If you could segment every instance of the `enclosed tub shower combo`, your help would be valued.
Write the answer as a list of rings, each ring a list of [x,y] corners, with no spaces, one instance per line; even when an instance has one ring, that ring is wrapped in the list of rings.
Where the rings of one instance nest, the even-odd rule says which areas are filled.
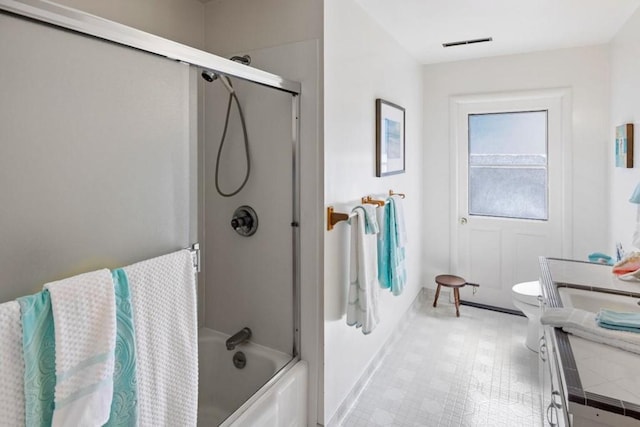
[[[106,310],[88,310],[84,322],[89,325],[94,311],[110,314],[114,326],[96,335],[108,351],[102,355],[86,354],[87,360],[99,360],[109,387],[85,395],[108,397],[98,414],[111,424],[128,417],[129,425],[257,426],[306,425],[307,366],[299,357],[300,332],[299,137],[300,84],[259,69],[277,61],[259,50],[226,59],[75,10],[41,0],[0,0],[0,39],[13,42],[0,44],[4,72],[0,84],[0,192],[8,202],[0,213],[0,346],[7,357],[7,340],[16,340],[20,323],[26,326],[28,312],[18,304],[27,295],[52,295],[53,323],[62,328],[64,316],[77,319],[78,311],[68,307],[113,307]],[[29,425],[24,417],[34,414],[32,403],[24,404],[26,389],[33,390],[23,374],[12,375],[17,392],[3,391],[0,418],[14,413],[17,425]],[[49,389],[58,422],[72,399],[61,400],[67,373],[50,371],[55,390]],[[77,284],[95,273],[105,302],[98,304],[86,284]],[[46,359],[58,369],[66,358],[64,337],[55,336],[56,358]],[[61,304],[59,283],[69,286],[69,305]],[[122,397],[125,371],[137,379]],[[28,355],[31,348],[15,345],[11,354]],[[129,319],[129,338],[121,336],[122,319]],[[148,404],[154,393],[167,404]],[[8,364],[0,365],[0,377],[7,375]],[[122,300],[122,291],[128,289],[132,300]],[[117,280],[123,270],[127,287]],[[174,258],[185,260],[176,271]]]

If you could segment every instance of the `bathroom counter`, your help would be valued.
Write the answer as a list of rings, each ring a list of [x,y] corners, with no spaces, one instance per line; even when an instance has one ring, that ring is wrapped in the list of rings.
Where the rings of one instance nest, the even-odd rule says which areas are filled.
[[[564,333],[561,328],[554,328],[553,333],[553,343],[556,347],[568,410],[572,417],[574,426],[610,425],[615,426],[640,426],[640,373],[637,368],[640,364],[640,355]],[[563,307],[558,288],[565,287],[636,297],[640,297],[640,282],[631,282],[619,280],[611,271],[611,266],[580,261],[540,257],[541,285],[545,307]]]

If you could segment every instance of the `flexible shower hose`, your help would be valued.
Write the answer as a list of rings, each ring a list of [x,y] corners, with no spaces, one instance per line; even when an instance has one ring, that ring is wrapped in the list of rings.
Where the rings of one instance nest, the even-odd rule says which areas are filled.
[[[249,140],[244,117],[242,109],[238,99],[234,91],[229,91],[229,95],[227,108],[224,127],[216,159],[215,184],[216,189],[219,194],[224,197],[231,197],[239,193],[245,186],[249,178],[251,170],[250,153],[250,149]],[[222,191],[219,185],[219,175],[221,155],[225,141],[229,123],[231,108],[234,99],[238,109],[243,132],[244,140],[246,164],[246,173],[243,181],[239,187],[234,191],[230,193],[226,193]],[[231,81],[227,77],[228,84],[232,87]],[[220,78],[226,78],[224,76]]]

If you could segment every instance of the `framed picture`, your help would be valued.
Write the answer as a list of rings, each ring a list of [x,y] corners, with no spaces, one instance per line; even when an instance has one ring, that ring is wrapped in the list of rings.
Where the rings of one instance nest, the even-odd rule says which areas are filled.
[[[379,177],[401,173],[405,173],[405,109],[399,106],[382,99],[376,99],[376,176]]]
[[[633,158],[634,154],[633,145],[633,124],[625,124],[616,127],[615,156],[616,167],[629,168],[633,168]]]

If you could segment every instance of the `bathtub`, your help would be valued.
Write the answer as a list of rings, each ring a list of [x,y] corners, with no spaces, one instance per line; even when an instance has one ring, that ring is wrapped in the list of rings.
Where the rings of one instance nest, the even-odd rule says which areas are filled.
[[[199,382],[198,427],[205,427],[222,425],[235,427],[264,425],[277,426],[304,426],[306,421],[306,383],[307,371],[306,364],[284,353],[253,343],[247,343],[239,346],[233,351],[226,350],[225,341],[230,336],[208,328],[200,328],[199,333]],[[234,366],[233,357],[237,351],[242,351],[246,357],[246,366],[240,370]]]

